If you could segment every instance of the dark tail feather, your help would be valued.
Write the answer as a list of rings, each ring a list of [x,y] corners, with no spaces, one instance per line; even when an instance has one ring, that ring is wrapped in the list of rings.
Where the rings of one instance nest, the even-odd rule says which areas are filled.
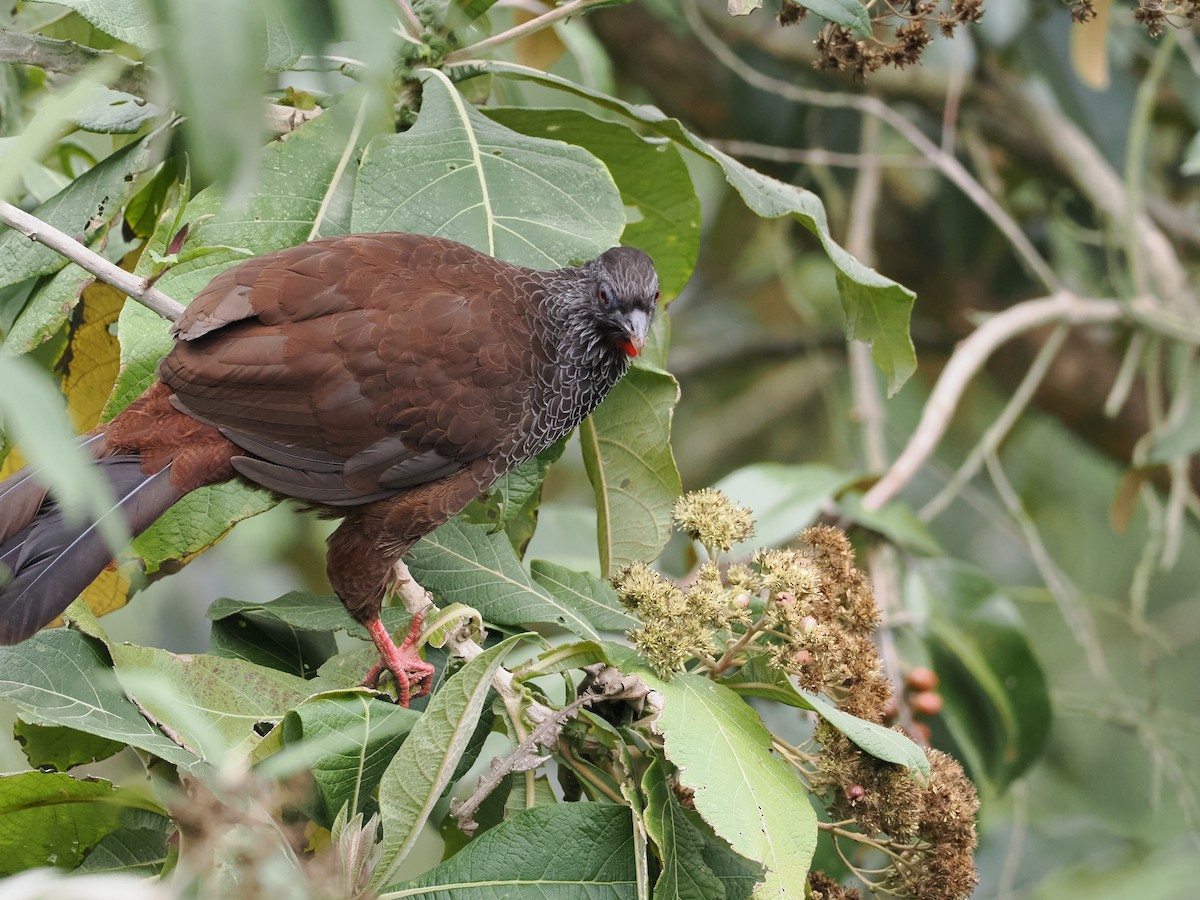
[[[56,503],[22,470],[0,485],[0,535],[7,534],[0,542],[0,644],[14,644],[27,638],[58,616],[111,562],[114,554],[93,520],[67,521]],[[141,469],[138,456],[124,455],[98,459],[97,464],[111,486],[118,503],[106,515],[121,514],[132,537],[138,535],[184,495],[169,480],[170,466],[149,477]],[[40,491],[40,506],[28,507],[35,492]]]

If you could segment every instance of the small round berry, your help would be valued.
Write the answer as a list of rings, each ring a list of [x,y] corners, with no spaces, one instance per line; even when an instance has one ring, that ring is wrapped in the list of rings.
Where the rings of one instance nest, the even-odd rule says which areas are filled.
[[[936,690],[939,684],[938,676],[931,668],[919,666],[910,670],[905,677],[905,684],[907,689],[914,692],[923,692]]]
[[[915,694],[910,700],[911,709],[915,715],[930,717],[938,715],[943,707],[943,697],[935,691],[927,690]]]
[[[845,792],[846,797],[849,803],[853,806],[862,801],[865,797],[866,792],[863,786],[857,784],[853,784],[846,787]]]
[[[814,616],[805,616],[800,619],[799,625],[801,632],[804,634],[810,634],[818,627],[818,622]]]

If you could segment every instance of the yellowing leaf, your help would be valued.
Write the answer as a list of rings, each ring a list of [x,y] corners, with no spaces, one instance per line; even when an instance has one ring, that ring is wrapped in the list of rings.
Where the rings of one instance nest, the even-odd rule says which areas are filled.
[[[125,301],[125,295],[114,288],[101,282],[94,282],[82,292],[82,316],[70,339],[62,386],[68,401],[68,414],[73,426],[81,433],[95,427],[116,379],[119,368],[119,342],[109,329],[116,321]],[[132,269],[132,253],[122,261],[122,268]]]

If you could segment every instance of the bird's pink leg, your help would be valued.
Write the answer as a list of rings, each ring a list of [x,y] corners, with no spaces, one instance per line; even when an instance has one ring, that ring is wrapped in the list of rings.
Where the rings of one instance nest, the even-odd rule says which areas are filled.
[[[424,612],[414,615],[407,637],[398,648],[377,615],[364,623],[381,656],[380,662],[371,668],[362,682],[365,687],[375,687],[384,670],[391,671],[397,682],[400,705],[407,708],[412,698],[424,696],[430,691],[434,669],[433,665],[422,660],[414,649],[420,638]],[[415,685],[416,693],[411,692]]]

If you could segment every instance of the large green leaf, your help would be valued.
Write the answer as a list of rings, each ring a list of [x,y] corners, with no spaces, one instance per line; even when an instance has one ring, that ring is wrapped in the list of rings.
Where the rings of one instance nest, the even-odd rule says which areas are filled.
[[[69,235],[76,236],[105,227],[120,214],[127,200],[141,187],[143,178],[159,161],[163,142],[152,134],[115,152],[72,181],[56,194],[32,212],[37,217]],[[66,259],[53,250],[29,239],[5,226],[0,234],[0,288],[31,278],[56,272],[67,264]]]
[[[454,73],[463,77],[485,73],[527,80],[575,94],[627,117],[651,131],[669,139],[715,163],[754,213],[766,218],[792,216],[817,237],[838,271],[837,281],[847,321],[849,336],[872,344],[872,357],[887,377],[891,394],[900,388],[915,369],[915,353],[907,327],[914,299],[912,292],[859,262],[833,239],[822,202],[813,193],[756,172],[692,134],[677,120],[669,117],[654,107],[629,103],[555,75],[512,63],[493,60],[460,64]]]
[[[149,13],[148,4],[142,0],[54,0],[55,4],[72,9],[103,32],[129,44],[145,49],[150,49],[156,46],[153,21]]]
[[[122,873],[143,877],[149,877],[160,873],[169,856],[168,838],[173,829],[173,823],[165,816],[152,817],[149,813],[142,813],[137,819],[141,822],[158,820],[158,826],[140,824],[136,826],[128,824],[106,835],[95,845],[75,871],[81,873]],[[136,818],[127,814],[126,819]]]
[[[941,674],[939,690],[945,700],[941,718],[957,746],[957,754],[970,768],[973,779],[994,791],[1002,791],[1042,754],[1053,716],[1046,678],[1032,650],[1016,607],[984,573],[951,559],[923,560],[911,566],[905,592],[915,612],[928,612],[923,628],[935,670]]]
[[[738,856],[722,841],[707,831],[707,827],[695,812],[682,807],[666,777],[666,765],[656,758],[645,772],[643,783],[647,803],[643,817],[647,830],[659,853],[661,870],[654,887],[654,900],[743,900],[749,896],[762,874],[752,864]],[[710,866],[707,857],[723,856],[720,872],[734,876],[725,881]]]
[[[380,894],[380,900],[499,900],[633,900],[637,897],[630,809],[622,805],[599,803],[577,803],[540,806],[516,813],[478,837],[450,859],[416,879],[390,887]]]
[[[0,695],[15,706],[26,721],[50,725],[61,725],[133,746],[189,770],[203,771],[199,758],[169,739],[144,717],[116,679],[101,642],[72,630],[59,629],[42,633],[17,646],[0,648]]]
[[[681,481],[669,444],[671,418],[680,394],[676,380],[666,373],[635,367],[619,382],[592,415],[583,421],[579,431],[585,465],[597,500],[597,532],[602,574],[608,574],[628,563],[656,558],[670,537],[671,509],[681,490]]]
[[[261,738],[262,723],[274,723],[311,693],[309,683],[300,678],[239,660],[204,654],[179,655],[158,649],[114,642],[110,647],[118,677],[143,710],[180,743],[201,753],[206,759],[219,760],[227,753],[246,757]]]
[[[92,778],[80,780],[66,774],[31,771],[0,776],[0,845],[6,849],[0,856],[0,875],[8,875],[34,867],[53,865],[69,869],[75,867],[99,840],[119,827],[122,816],[121,792],[110,782]]]
[[[463,512],[463,516],[470,522],[490,525],[495,530],[504,529],[519,556],[523,557],[536,528],[544,478],[551,464],[560,458],[565,448],[567,439],[563,438],[533,457],[522,462],[500,478],[484,496],[472,502]]]
[[[618,243],[625,218],[620,195],[605,166],[584,150],[560,142],[528,137],[494,123],[473,108],[438,70],[423,70],[422,108],[416,124],[404,133],[377,137],[368,147],[359,170],[351,223],[354,231],[399,230],[456,239],[490,255],[517,264],[546,268],[589,259]]]
[[[553,593],[535,581],[524,569],[507,538],[481,525],[473,525],[455,518],[420,541],[405,558],[413,575],[421,585],[435,594],[443,605],[456,602],[476,608],[486,620],[499,625],[555,624],[585,639],[600,640],[591,615],[610,616],[612,611],[602,603],[584,598],[573,592]]]
[[[816,843],[816,817],[799,776],[770,752],[771,736],[755,712],[729,688],[702,677],[685,673],[666,681],[655,675],[632,649],[609,643],[606,647],[614,664],[627,673],[636,673],[663,696],[663,708],[655,727],[664,735],[666,755],[679,770],[679,782],[692,790],[696,812],[739,854],[765,867],[765,879],[754,895],[762,900],[805,897],[806,878]]]
[[[285,716],[283,724],[283,742],[290,750],[302,754],[324,800],[327,826],[345,803],[351,816],[358,812],[373,813],[373,793],[383,773],[421,714],[384,700],[367,690],[330,691],[310,697]]]
[[[459,762],[474,734],[491,681],[507,654],[525,635],[516,635],[506,639],[468,662],[437,692],[382,776],[379,793],[383,834],[381,856],[371,882],[376,887],[389,883],[408,854],[442,794],[451,782]]]
[[[623,244],[639,247],[652,256],[664,298],[672,299],[682,291],[696,265],[699,243],[701,211],[688,169],[675,144],[661,139],[647,141],[622,124],[598,119],[577,109],[487,108],[487,117],[524,134],[560,140],[586,149],[604,162],[620,191],[629,218],[621,238]]]

